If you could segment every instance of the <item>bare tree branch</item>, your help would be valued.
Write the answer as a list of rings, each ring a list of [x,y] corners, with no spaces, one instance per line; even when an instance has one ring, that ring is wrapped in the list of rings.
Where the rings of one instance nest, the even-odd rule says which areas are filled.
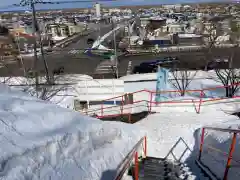
[[[234,96],[240,89],[240,70],[238,69],[227,69],[219,70],[221,69],[217,69],[215,70],[216,76],[214,79],[215,81],[220,82],[225,86],[225,96],[230,98]]]
[[[193,71],[186,71],[188,70],[180,71],[174,70],[176,71],[172,71],[172,75],[173,79],[171,80],[169,80],[172,85],[178,90],[179,90],[181,96],[184,96],[186,94],[186,90],[187,90],[190,84],[196,75],[197,73],[197,71],[193,73],[191,72]]]

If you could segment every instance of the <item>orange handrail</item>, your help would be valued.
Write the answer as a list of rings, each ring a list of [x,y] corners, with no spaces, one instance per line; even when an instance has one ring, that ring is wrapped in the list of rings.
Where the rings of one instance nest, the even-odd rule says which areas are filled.
[[[137,171],[137,174],[135,174],[135,178],[137,178],[136,180],[138,180],[138,154],[138,150],[142,143],[146,144],[146,136],[142,138],[137,142],[137,143],[127,155],[119,165],[117,169],[117,173],[114,179],[115,180],[121,180],[123,176],[126,171],[130,166],[131,163],[134,158],[135,161],[135,168],[134,172],[136,173]],[[146,151],[143,152],[146,153]],[[146,157],[146,154],[145,155]]]
[[[153,111],[152,110],[152,105],[157,104],[181,104],[190,103],[188,104],[195,103],[200,103],[197,105],[198,107],[193,106],[195,107],[196,113],[200,113],[201,105],[207,102],[219,101],[220,100],[229,99],[224,97],[220,98],[203,99],[204,95],[204,91],[211,90],[219,88],[223,88],[233,86],[240,85],[240,83],[237,83],[226,86],[219,86],[211,88],[204,89],[190,90],[186,90],[186,92],[200,92],[200,98],[199,100],[193,99],[175,100],[171,101],[167,101],[157,102],[153,101],[153,94],[158,93],[177,92],[182,92],[178,90],[159,91],[159,92],[147,90],[148,89],[141,90],[134,92],[130,93],[126,93],[126,94],[110,98],[106,99],[101,101],[101,108],[88,111],[88,115],[89,113],[89,112],[101,110],[101,117],[104,117],[104,110],[109,109],[111,109],[115,107],[119,107],[118,105],[108,107],[104,107],[103,104],[105,101],[112,100],[117,98],[121,98],[121,104],[120,106],[121,113],[117,115],[124,114],[123,111],[125,108],[122,107],[127,104],[124,104],[124,96],[127,94],[135,94],[145,92],[149,93],[150,97],[149,100],[146,100],[134,101],[129,104],[135,104],[140,102],[145,101],[149,103],[149,112]],[[240,96],[235,96],[232,98],[240,98]]]
[[[238,129],[234,129],[220,128],[214,127],[206,126],[202,128],[202,132],[201,136],[200,147],[198,159],[198,161],[201,161],[201,159],[204,143],[204,137],[206,129],[211,130],[224,132],[233,133],[233,135],[231,145],[228,153],[226,152],[224,152],[209,145],[204,145],[209,149],[220,152],[224,155],[228,157],[226,166],[224,172],[223,180],[227,180],[229,170],[231,167],[231,162],[234,161],[238,163],[240,163],[240,161],[239,160],[235,160],[233,159],[233,155],[235,148],[236,141],[237,135],[238,134],[240,134],[240,130]]]
[[[185,90],[185,92],[196,92],[207,91],[217,89],[229,87],[233,86],[240,85],[240,83],[233,83],[235,84],[231,84],[226,86],[218,86],[210,88],[201,89],[197,89]],[[145,89],[137,91],[134,92],[128,93],[126,94],[134,94],[143,92],[154,93],[165,93],[178,92],[182,92],[179,90],[173,90],[157,91],[153,91]],[[101,100],[104,101],[102,102],[109,100],[118,98],[124,96],[125,94],[123,95],[114,97],[106,99]]]

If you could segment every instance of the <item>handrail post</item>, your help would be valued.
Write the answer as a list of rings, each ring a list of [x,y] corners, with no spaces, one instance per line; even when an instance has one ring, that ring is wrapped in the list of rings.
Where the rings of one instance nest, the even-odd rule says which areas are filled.
[[[131,123],[131,113],[128,113],[128,122]]]
[[[238,133],[234,132],[231,145],[229,152],[228,158],[224,174],[224,176],[223,180],[227,180],[228,172],[231,165],[232,158],[235,147],[237,134]]]
[[[200,113],[200,109],[202,104],[203,94],[204,96],[204,90],[201,90],[200,95],[200,97],[199,106],[197,111],[198,115]]]
[[[147,139],[145,135],[144,140],[144,155],[146,158],[147,154]]]
[[[103,102],[102,100],[101,107],[101,115],[103,118]]]
[[[120,105],[121,109],[121,116],[123,114],[123,110],[124,100],[124,96],[123,94],[121,101],[121,107]]]
[[[150,92],[150,103],[149,101],[150,104],[149,109],[149,113],[151,113],[152,109],[152,96],[153,92]]]
[[[134,176],[134,180],[138,180],[139,176],[138,162],[138,153],[136,150],[135,155],[135,163]]]
[[[205,128],[202,128],[201,140],[200,145],[199,155],[198,160],[200,161],[203,149],[204,139]]]

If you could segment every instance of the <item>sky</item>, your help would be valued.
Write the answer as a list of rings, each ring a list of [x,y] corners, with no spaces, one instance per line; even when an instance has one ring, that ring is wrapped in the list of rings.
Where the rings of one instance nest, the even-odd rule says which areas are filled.
[[[118,0],[114,2],[99,2],[103,5],[101,6],[113,6],[130,5],[134,6],[135,5],[148,5],[165,4],[184,3],[192,3],[197,1],[195,0]],[[72,8],[93,7],[93,4],[95,3],[89,2],[87,3],[73,3],[54,5],[37,5],[37,9],[53,9]],[[13,4],[17,4],[21,1],[19,0],[0,0],[0,11],[4,11],[21,10],[30,10],[22,7],[13,7],[10,8],[6,6],[8,6]],[[197,0],[198,4],[199,2],[214,1],[223,1],[221,0]],[[59,1],[72,1],[70,0],[44,0],[46,1],[50,1],[54,2]]]

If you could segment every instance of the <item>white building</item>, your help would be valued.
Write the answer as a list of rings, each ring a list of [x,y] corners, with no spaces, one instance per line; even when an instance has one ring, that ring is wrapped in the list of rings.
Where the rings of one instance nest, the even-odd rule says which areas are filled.
[[[101,17],[101,7],[99,3],[96,3],[95,6],[96,13],[96,17],[99,17],[97,18]]]
[[[182,24],[170,24],[166,26],[163,26],[162,28],[162,32],[175,33],[183,33],[185,30],[185,26]]]

